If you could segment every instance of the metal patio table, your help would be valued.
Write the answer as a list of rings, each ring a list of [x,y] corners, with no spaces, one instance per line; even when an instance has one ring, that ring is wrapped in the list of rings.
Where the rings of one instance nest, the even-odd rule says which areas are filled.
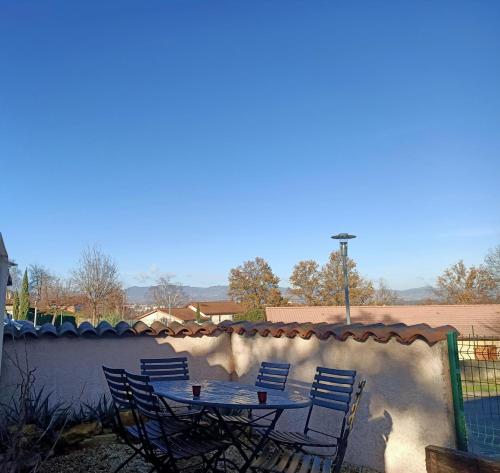
[[[267,390],[251,385],[242,384],[237,382],[211,380],[196,382],[189,380],[182,381],[157,381],[151,383],[157,396],[181,403],[202,408],[202,412],[207,410],[215,414],[221,427],[231,440],[244,460],[244,464],[240,471],[245,472],[251,463],[267,442],[270,434],[284,410],[310,407],[311,401],[308,397],[289,391]],[[230,423],[226,422],[222,413],[223,409],[246,410],[268,410],[272,412],[269,424],[258,429],[261,435],[259,440],[251,449],[250,455],[244,450],[244,446],[249,447],[240,440],[231,427]],[[263,404],[258,403],[257,391],[267,391],[267,402]],[[192,385],[201,385],[201,396],[194,398],[192,392]]]

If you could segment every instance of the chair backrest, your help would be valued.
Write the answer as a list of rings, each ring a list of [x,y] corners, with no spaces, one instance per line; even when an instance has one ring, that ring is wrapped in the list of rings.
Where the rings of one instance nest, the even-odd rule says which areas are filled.
[[[189,380],[189,373],[187,357],[176,357],[174,358],[152,359],[141,359],[140,364],[141,374],[149,377],[150,381],[166,381]]]
[[[109,368],[103,365],[102,367],[108,386],[115,407],[119,409],[130,409],[131,407],[130,389],[128,387],[124,369]]]
[[[154,394],[154,390],[150,383],[150,378],[146,375],[139,375],[126,372],[125,371],[127,383],[131,392],[134,407],[141,416],[148,419],[157,419],[159,415],[160,409],[159,400]]]
[[[338,446],[333,472],[336,473],[340,473],[344,457],[347,449],[348,439],[349,435],[353,428],[356,415],[359,407],[360,401],[366,382],[366,380],[361,380],[358,384],[357,390],[353,402],[352,402],[347,421],[346,426],[339,441]]]
[[[309,430],[322,434],[329,437],[337,437],[325,432],[323,432],[310,428],[311,415],[315,407],[320,407],[343,412],[343,416],[340,431],[340,436],[342,436],[347,422],[356,375],[356,371],[352,370],[344,370],[322,367],[317,367],[316,373],[311,388],[310,395],[312,402],[305,425],[305,433]]]
[[[112,398],[115,414],[115,423],[119,430],[123,432],[124,428],[120,413],[121,411],[125,410],[132,409],[132,402],[130,388],[128,387],[125,370],[121,369],[111,368],[104,366],[102,367],[108,386]]]
[[[255,386],[270,389],[281,390],[282,392],[285,388],[290,368],[290,364],[280,363],[262,362],[256,379]]]

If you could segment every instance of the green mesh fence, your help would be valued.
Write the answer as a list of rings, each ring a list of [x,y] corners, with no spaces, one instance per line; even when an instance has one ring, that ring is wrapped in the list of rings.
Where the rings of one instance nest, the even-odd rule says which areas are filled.
[[[500,458],[500,338],[471,336],[459,338],[457,342],[465,420],[467,436],[467,442],[468,450],[472,453]]]

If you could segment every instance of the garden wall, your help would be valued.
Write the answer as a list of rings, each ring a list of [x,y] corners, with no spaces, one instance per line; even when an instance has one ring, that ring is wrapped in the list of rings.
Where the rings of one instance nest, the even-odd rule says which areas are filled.
[[[445,335],[451,327],[432,329],[426,325],[410,326],[359,325],[345,326],[321,324],[224,323],[217,326],[212,324],[182,326],[173,324],[167,328],[158,323],[153,330],[136,324],[133,329],[122,326],[120,330],[103,327],[92,336],[83,336],[90,331],[86,329],[67,337],[62,326],[58,333],[48,328],[25,338],[18,333],[5,339],[4,358],[0,380],[0,393],[4,396],[13,389],[18,381],[18,373],[11,363],[17,357],[23,363],[27,357],[31,366],[36,368],[37,383],[53,391],[61,399],[74,402],[99,398],[106,390],[101,368],[102,364],[138,372],[139,357],[188,356],[192,379],[236,379],[253,384],[260,362],[264,360],[290,362],[292,366],[287,389],[307,393],[317,365],[357,370],[359,377],[368,380],[347,455],[347,461],[392,473],[425,473],[425,446],[430,444],[446,447],[454,447],[454,427]],[[306,413],[305,409],[285,413],[278,427],[299,431],[303,428]],[[329,414],[314,417],[315,425],[335,429],[334,417]]]
[[[439,342],[430,348],[425,341],[417,340],[410,345],[403,345],[394,339],[385,344],[370,339],[362,343],[351,338],[345,341],[292,338],[251,337],[232,334],[232,343],[236,373],[243,382],[250,382],[254,379],[261,361],[266,360],[290,362],[292,366],[288,388],[307,392],[317,366],[326,366],[357,370],[359,377],[367,380],[363,397],[345,461],[393,473],[410,473],[425,472],[425,447],[430,443],[441,446],[454,447],[455,443],[451,388],[449,377],[446,341]],[[305,424],[306,410],[285,413],[278,426],[287,430],[298,430]],[[335,418],[320,408],[314,422],[324,430],[335,431]]]

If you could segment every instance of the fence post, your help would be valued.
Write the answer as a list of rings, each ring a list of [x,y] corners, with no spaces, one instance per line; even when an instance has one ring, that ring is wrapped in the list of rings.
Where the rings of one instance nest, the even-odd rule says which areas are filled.
[[[449,360],[453,402],[455,425],[457,444],[457,448],[462,451],[467,451],[467,437],[464,410],[462,389],[458,351],[458,346],[457,339],[458,335],[456,331],[450,331],[447,335],[448,352]]]

